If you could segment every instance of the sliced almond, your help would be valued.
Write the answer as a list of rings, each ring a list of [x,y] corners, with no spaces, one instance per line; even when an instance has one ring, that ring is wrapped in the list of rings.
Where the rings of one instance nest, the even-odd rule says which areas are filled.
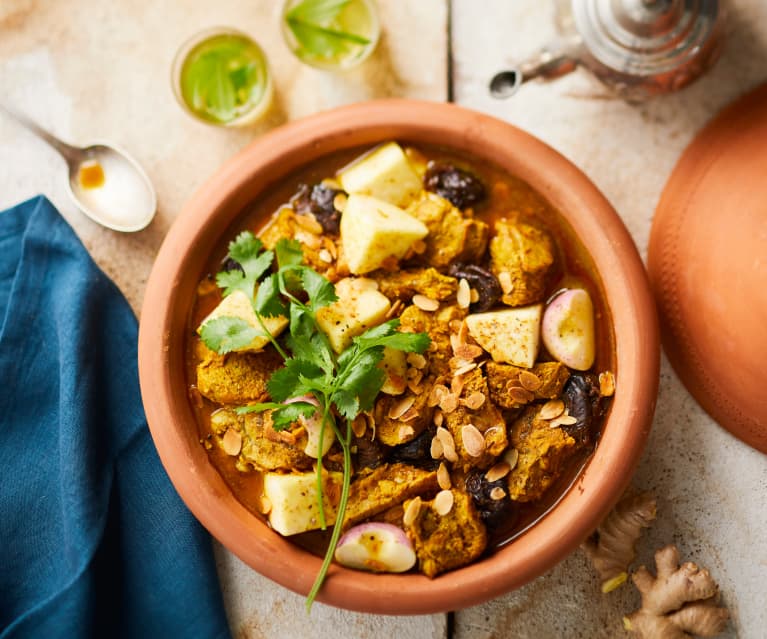
[[[333,203],[334,208],[338,211],[342,213],[345,209],[347,203],[348,197],[344,192],[336,194],[334,198]]]
[[[438,301],[421,294],[415,294],[412,299],[413,304],[422,310],[428,312],[432,312],[438,310],[439,306],[439,302]]]
[[[515,403],[520,404],[526,404],[534,399],[534,395],[529,391],[521,387],[513,386],[507,389],[509,396]]]
[[[404,441],[413,436],[415,433],[414,429],[410,426],[404,425],[399,428],[398,433],[398,437],[400,441]]]
[[[464,405],[471,410],[477,410],[483,406],[486,400],[486,396],[481,392],[475,391],[468,396],[463,402]]]
[[[490,498],[497,501],[506,498],[506,492],[503,488],[499,487],[494,487],[490,493]]]
[[[471,293],[469,284],[466,279],[463,278],[459,280],[457,293],[456,298],[457,305],[461,308],[468,308],[471,302]]]
[[[323,238],[324,245],[335,261],[338,256],[338,250],[336,244],[329,237],[325,236]]]
[[[478,367],[476,362],[470,362],[456,369],[454,372],[455,375],[463,375]]]
[[[439,406],[444,413],[450,413],[456,410],[458,406],[458,397],[453,393],[448,393],[444,395],[439,403]]]
[[[410,407],[405,413],[400,416],[400,421],[407,422],[411,421],[417,418],[421,413],[414,407]]]
[[[295,220],[296,224],[303,229],[315,235],[323,235],[323,228],[319,222],[313,217],[306,215],[296,215]]]
[[[451,334],[449,338],[452,349],[454,353],[459,349],[462,344],[459,337],[457,333]]]
[[[599,374],[600,394],[603,397],[610,397],[614,395],[615,389],[615,379],[613,373],[609,371],[606,371]]]
[[[259,501],[258,505],[258,509],[261,514],[266,515],[270,513],[272,508],[272,504],[268,497],[261,495]]]
[[[514,470],[518,462],[519,456],[519,451],[516,449],[509,449],[503,456],[504,461],[509,465],[510,471]]]
[[[391,405],[387,414],[390,419],[398,419],[413,406],[415,400],[415,396],[409,395],[395,402]]]
[[[465,320],[463,320],[457,333],[459,339],[461,343],[468,343],[468,339],[469,335],[468,330],[468,326]]]
[[[486,443],[483,435],[473,424],[465,424],[461,430],[461,434],[463,445],[467,453],[468,454],[473,457],[478,457],[486,450]]]
[[[497,463],[486,472],[485,477],[488,482],[492,483],[506,476],[510,472],[511,468],[509,464],[504,461]]]
[[[481,347],[471,344],[467,344],[463,343],[455,352],[456,356],[468,361],[473,360],[482,355],[484,351]]]
[[[565,408],[564,403],[560,400],[550,400],[542,406],[539,412],[539,418],[545,420],[550,420],[558,417],[563,413]]]
[[[508,271],[503,271],[498,274],[497,278],[504,294],[506,295],[510,294],[514,290],[513,281],[511,275]]]
[[[414,368],[419,370],[425,368],[427,361],[425,357],[419,353],[411,352],[407,354],[406,359],[407,363]]]
[[[232,428],[228,428],[222,439],[222,446],[225,453],[231,456],[238,456],[242,448],[242,436],[238,431]]]
[[[455,447],[455,443],[452,435],[449,431],[442,427],[437,427],[436,436],[439,440],[442,446],[444,458],[453,463],[454,462],[458,461],[457,453]]]
[[[430,454],[433,459],[440,459],[443,455],[443,446],[441,440],[436,436],[432,438],[430,450]]]
[[[413,525],[421,511],[422,501],[420,497],[417,496],[409,501],[406,506],[403,515],[403,526],[409,527]]]
[[[320,260],[326,263],[333,263],[333,257],[329,251],[325,247],[319,251],[318,256]]]
[[[532,392],[539,389],[542,385],[542,380],[538,376],[533,373],[529,371],[522,371],[519,375],[519,383],[524,389]]]
[[[575,417],[565,414],[564,414],[550,421],[549,423],[552,428],[555,428],[560,426],[573,425],[577,423],[577,419]]]
[[[393,303],[389,309],[386,314],[386,318],[389,319],[399,315],[404,307],[404,303],[398,299]]]
[[[444,420],[444,416],[440,409],[438,409],[434,411],[432,420],[436,427],[442,426]]]
[[[427,406],[432,407],[437,406],[441,401],[443,397],[449,393],[448,388],[442,384],[435,384],[430,392],[429,397],[427,401]]]
[[[441,490],[435,497],[433,501],[433,509],[441,516],[446,516],[452,510],[454,502],[454,496],[451,490]]]
[[[448,322],[448,326],[451,331],[455,333],[459,332],[463,323],[463,320],[457,319],[453,319]]]
[[[478,302],[480,297],[479,293],[476,289],[472,288],[470,291],[470,303],[476,303]]]
[[[440,465],[437,471],[437,478],[439,486],[444,490],[449,490],[452,486],[450,475],[448,470],[444,463],[440,463]]]

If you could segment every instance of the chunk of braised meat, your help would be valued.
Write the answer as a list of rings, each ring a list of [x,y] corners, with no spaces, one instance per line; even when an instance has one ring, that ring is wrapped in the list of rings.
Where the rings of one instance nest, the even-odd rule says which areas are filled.
[[[574,424],[562,428],[579,443],[589,444],[596,435],[595,423],[603,416],[606,407],[600,395],[598,376],[592,373],[583,373],[573,372],[564,386],[563,391],[563,398],[568,414],[578,421]]]
[[[484,184],[472,173],[448,163],[431,163],[424,176],[424,188],[441,196],[448,200],[459,209],[464,209],[481,201],[486,197],[486,190]]]
[[[577,449],[578,444],[575,439],[560,426],[552,428],[550,422],[539,417],[540,405],[531,405],[511,424],[511,444],[518,452],[518,460],[516,465],[507,477],[510,497],[515,501],[522,502],[536,501],[542,497],[546,491],[560,476],[565,463]]]
[[[414,263],[433,267],[440,270],[445,269],[453,262],[475,263],[481,260],[486,251],[489,237],[489,224],[463,212],[445,198],[433,193],[424,192],[420,198],[410,204],[406,212],[422,222],[428,228],[428,235],[424,238],[425,250],[411,258]]]
[[[344,192],[339,189],[335,189],[321,183],[311,187],[302,183],[291,202],[296,212],[300,214],[312,213],[323,228],[326,233],[334,235],[339,235],[340,213],[335,207],[334,202],[337,195]]]
[[[556,249],[554,240],[549,232],[532,218],[523,218],[517,214],[495,221],[495,235],[489,245],[491,271],[501,278],[508,278],[507,291],[502,298],[503,303],[513,307],[526,305],[542,301],[545,297],[546,288],[555,263]]]
[[[420,294],[439,301],[444,301],[455,295],[457,288],[457,281],[452,277],[447,276],[433,268],[409,269],[392,272],[381,269],[367,276],[378,282],[380,292],[391,300],[399,299],[405,302],[409,302],[415,294]]]
[[[471,288],[477,291],[479,298],[477,302],[471,304],[470,308],[471,312],[483,312],[489,310],[498,303],[503,294],[502,288],[496,276],[490,271],[475,264],[454,263],[450,267],[448,273],[457,280],[466,279]]]
[[[517,505],[509,498],[507,481],[504,476],[494,481],[488,481],[485,471],[474,470],[467,475],[465,484],[467,492],[471,497],[484,523],[490,528],[496,527],[503,522],[512,526],[512,519],[518,514]],[[502,494],[501,498],[497,498]]]
[[[421,468],[432,470],[436,469],[439,465],[439,460],[436,460],[431,457],[431,442],[436,432],[432,427],[423,432],[414,439],[406,443],[391,448],[388,459],[392,462],[403,462]]]

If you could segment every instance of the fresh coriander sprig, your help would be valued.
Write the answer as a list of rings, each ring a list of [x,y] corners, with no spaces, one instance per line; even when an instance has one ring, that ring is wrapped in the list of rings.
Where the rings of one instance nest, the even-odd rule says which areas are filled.
[[[379,366],[385,348],[422,353],[431,342],[427,333],[403,333],[398,331],[399,319],[393,319],[371,329],[353,339],[351,345],[338,355],[334,353],[327,337],[317,324],[316,311],[338,300],[332,283],[308,266],[303,265],[300,244],[293,240],[279,240],[274,252],[262,250],[261,242],[247,231],[230,244],[229,256],[243,268],[219,274],[217,280],[225,296],[235,291],[246,292],[262,328],[283,357],[285,365],[273,373],[266,385],[272,401],[238,408],[237,413],[270,410],[273,426],[277,431],[287,428],[301,417],[307,418],[321,414],[317,467],[317,497],[321,529],[326,529],[322,483],[322,444],[328,427],[341,447],[344,459],[342,489],[335,522],[324,561],[306,601],[308,611],[319,592],[333,559],[343,523],[351,485],[351,423],[360,413],[371,409],[386,377]],[[252,340],[254,328],[243,320],[221,316],[202,326],[201,336],[208,346],[219,352],[232,351],[232,344],[247,344]],[[261,314],[268,316],[281,315],[289,317],[289,334],[286,341],[292,355],[287,354],[262,323]],[[276,253],[277,270],[263,278]],[[319,406],[300,399],[310,395]],[[339,426],[336,417],[345,419],[345,429]],[[211,323],[216,330],[204,330]]]

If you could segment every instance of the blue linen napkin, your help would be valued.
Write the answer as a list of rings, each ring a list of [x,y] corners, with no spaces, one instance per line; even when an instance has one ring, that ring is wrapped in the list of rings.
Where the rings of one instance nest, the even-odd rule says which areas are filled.
[[[74,233],[48,200],[41,196],[0,213],[0,638],[64,637],[229,638],[209,537],[186,509],[164,472],[152,443],[141,404],[137,371],[137,324],[132,311],[114,284],[98,269]]]

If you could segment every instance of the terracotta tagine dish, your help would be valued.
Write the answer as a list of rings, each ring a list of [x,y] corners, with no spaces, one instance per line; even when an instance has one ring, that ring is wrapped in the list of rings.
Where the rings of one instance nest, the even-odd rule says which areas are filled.
[[[566,557],[592,532],[625,490],[643,451],[651,425],[659,380],[659,337],[654,304],[639,254],[615,210],[581,171],[550,147],[505,122],[449,104],[393,100],[356,104],[295,121],[259,138],[228,162],[196,192],[173,225],[159,253],[147,287],[140,326],[139,361],[142,396],[151,433],[167,473],[187,506],[218,541],[263,575],[302,595],[338,607],[379,614],[423,614],[466,608],[524,585]],[[320,532],[319,504],[329,527]],[[331,537],[336,513],[344,525]]]

